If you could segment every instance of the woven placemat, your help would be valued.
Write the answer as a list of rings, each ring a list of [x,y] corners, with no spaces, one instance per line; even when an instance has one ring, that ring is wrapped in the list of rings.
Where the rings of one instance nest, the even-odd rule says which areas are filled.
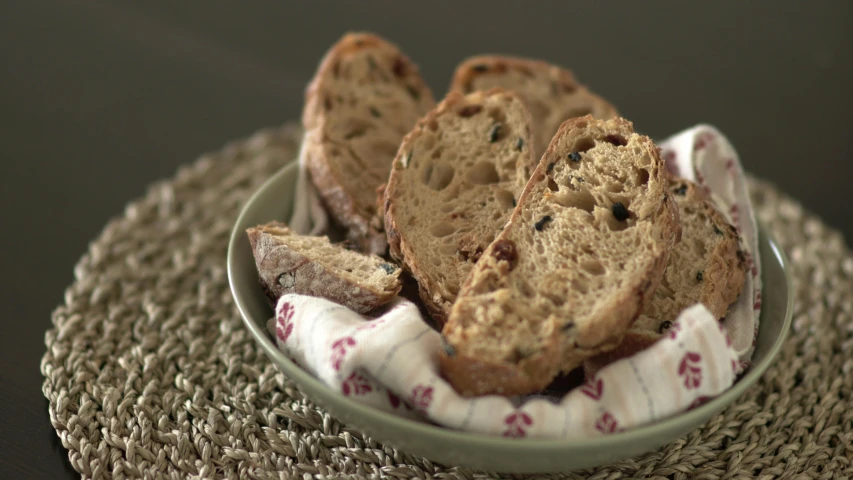
[[[110,222],[75,268],[75,280],[52,317],[55,327],[46,333],[47,351],[41,364],[50,418],[74,468],[87,478],[316,478],[350,476],[354,478],[455,478],[496,477],[500,475],[442,466],[384,446],[343,425],[307,400],[265,357],[242,324],[228,288],[225,261],[228,238],[240,207],[268,177],[296,156],[299,130],[287,125],[228,146],[179,171],[175,178],[153,185],[145,197],[130,204],[122,217]],[[841,236],[771,185],[751,179],[759,219],[772,231],[793,262],[796,298],[792,332],[773,367],[738,402],[699,429],[653,453],[602,468],[543,476],[538,478],[727,478],[845,478],[853,475],[853,314],[853,259]]]

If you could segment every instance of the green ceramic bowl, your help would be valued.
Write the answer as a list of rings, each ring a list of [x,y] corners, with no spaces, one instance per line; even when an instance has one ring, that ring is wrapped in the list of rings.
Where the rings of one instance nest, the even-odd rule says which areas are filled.
[[[763,269],[763,304],[760,329],[751,369],[743,378],[724,394],[689,412],[621,433],[583,440],[510,439],[462,432],[392,416],[374,408],[350,401],[297,366],[278,350],[266,333],[265,323],[274,315],[259,287],[252,252],[244,229],[273,220],[287,220],[290,214],[298,167],[295,162],[285,167],[269,180],[246,204],[233,230],[227,257],[229,279],[234,298],[246,325],[269,358],[295,383],[306,396],[342,421],[364,432],[377,441],[445,465],[509,473],[536,473],[562,471],[603,465],[651,451],[688,433],[731,404],[763,374],[779,350],[790,326],[792,311],[792,291],[789,269],[784,254],[764,230],[760,230],[760,252]]]

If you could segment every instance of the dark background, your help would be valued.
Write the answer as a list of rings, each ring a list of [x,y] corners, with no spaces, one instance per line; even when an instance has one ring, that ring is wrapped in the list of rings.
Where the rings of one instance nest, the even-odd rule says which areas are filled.
[[[52,309],[60,303],[74,264],[110,217],[122,214],[124,204],[143,194],[147,183],[172,175],[178,166],[260,128],[299,118],[304,87],[325,50],[348,29],[373,30],[398,44],[419,65],[439,99],[443,94],[455,64],[467,56],[484,52],[536,56],[571,68],[580,80],[614,103],[638,130],[658,139],[700,122],[712,123],[729,136],[748,171],[772,181],[853,239],[850,191],[853,178],[853,104],[853,2],[589,2],[453,1],[449,2],[189,1],[108,2],[31,0],[0,3],[0,234],[2,253],[0,296],[4,310],[0,350],[0,478],[75,478],[49,421],[38,368]]]

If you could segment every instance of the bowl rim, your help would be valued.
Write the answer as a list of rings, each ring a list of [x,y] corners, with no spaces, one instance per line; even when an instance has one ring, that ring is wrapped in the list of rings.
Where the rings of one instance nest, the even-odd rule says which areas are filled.
[[[459,430],[396,416],[367,405],[350,401],[295,364],[269,340],[265,327],[266,319],[261,326],[250,317],[246,302],[237,292],[234,267],[237,257],[237,246],[241,237],[245,235],[242,225],[256,201],[280,182],[282,177],[293,174],[292,170],[298,169],[298,161],[293,161],[284,166],[255,191],[242,208],[232,230],[227,253],[227,274],[232,295],[244,323],[266,354],[284,374],[292,378],[297,385],[306,385],[310,390],[323,391],[332,402],[346,403],[346,408],[363,419],[365,424],[384,424],[387,428],[404,429],[433,441],[450,444],[462,442],[473,448],[511,448],[516,454],[535,451],[541,454],[543,449],[551,450],[616,448],[621,445],[647,439],[675,429],[684,424],[699,424],[729,406],[759,379],[774,361],[786,338],[791,327],[794,300],[792,274],[787,257],[764,226],[759,223],[759,235],[765,237],[772,253],[777,259],[782,269],[788,293],[785,315],[780,332],[766,355],[761,361],[752,364],[748,372],[726,391],[694,409],[621,432],[596,437],[567,439],[551,438],[526,438],[522,440]]]

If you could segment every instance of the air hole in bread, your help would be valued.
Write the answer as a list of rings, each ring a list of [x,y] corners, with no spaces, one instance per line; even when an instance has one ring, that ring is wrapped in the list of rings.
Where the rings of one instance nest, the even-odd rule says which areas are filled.
[[[693,238],[693,247],[692,249],[696,255],[703,259],[706,255],[706,250],[704,240],[700,238]]]
[[[480,105],[468,105],[459,109],[457,112],[458,115],[463,118],[468,118],[473,116],[481,112],[483,107]]]
[[[600,261],[595,259],[591,259],[581,262],[581,268],[587,272],[595,276],[601,275],[605,273],[606,271],[604,267]]]
[[[639,147],[633,150],[633,154],[641,157],[637,161],[638,166],[643,168],[647,167],[651,165],[651,158],[647,155],[643,155]]]
[[[440,191],[446,188],[451,182],[455,174],[455,168],[443,163],[428,165],[424,170],[422,176],[422,182],[430,188],[437,191]]]
[[[441,212],[446,213],[448,213],[454,210],[455,206],[454,204],[448,203],[443,203],[440,208]]]
[[[562,288],[559,288],[552,291],[548,289],[542,290],[541,293],[545,298],[552,302],[555,306],[559,307],[565,304],[566,298],[565,293]]]
[[[571,284],[573,289],[583,294],[587,294],[589,290],[589,286],[586,279],[582,278],[575,278]]]
[[[345,140],[349,140],[360,137],[364,136],[368,130],[372,125],[365,123],[356,123],[352,125],[348,132],[344,137]]]
[[[394,73],[398,78],[406,76],[408,72],[408,67],[406,61],[402,57],[398,56],[394,61],[392,69]]]
[[[430,227],[430,233],[435,237],[441,238],[450,235],[456,231],[455,227],[451,224],[447,222],[442,221],[434,224]]]
[[[444,190],[442,194],[443,198],[447,201],[451,201],[458,197],[461,186],[461,182],[452,185],[448,188]]]
[[[434,132],[438,130],[438,124],[436,120],[435,119],[431,119],[428,123],[428,128],[432,131]]]
[[[538,254],[543,255],[544,255],[545,251],[544,246],[541,242],[536,242],[535,245],[535,249]]]
[[[596,200],[588,190],[577,190],[573,191],[564,191],[552,197],[554,202],[564,207],[575,208],[582,210],[588,213],[592,213],[596,205]]]
[[[512,193],[507,191],[508,190],[500,189],[495,192],[495,197],[500,206],[506,210],[511,209],[515,207],[515,200]]]
[[[427,151],[432,150],[435,146],[437,140],[435,135],[426,134],[422,137],[423,139],[421,144],[422,150]]]
[[[624,185],[620,182],[612,182],[604,186],[605,191],[609,193],[620,193],[624,191]]]
[[[439,147],[440,148],[436,148],[431,155],[431,158],[436,160],[440,158],[442,156],[443,150],[443,149]]]
[[[572,151],[577,152],[586,152],[590,150],[595,147],[595,141],[590,137],[583,137],[576,139],[571,149]]]
[[[628,144],[627,140],[624,136],[617,134],[610,134],[605,137],[605,141],[613,145],[618,146],[624,146]]]
[[[511,363],[515,363],[516,364],[528,357],[532,356],[535,352],[535,348],[531,346],[519,346],[514,348],[512,352],[514,354],[507,360]]]
[[[482,161],[473,165],[466,173],[465,178],[471,183],[477,185],[486,185],[500,182],[500,179],[493,163]]]
[[[559,190],[559,186],[557,184],[553,179],[554,178],[548,178],[548,180],[547,185],[549,190],[553,192],[557,192]]]
[[[639,186],[646,185],[650,179],[650,175],[647,169],[641,169],[637,171],[635,182]]]
[[[457,248],[455,244],[445,244],[447,243],[440,245],[439,250],[442,255],[451,256],[456,254],[457,250]],[[450,237],[444,237],[447,238],[452,238]]]
[[[497,108],[491,108],[487,114],[493,119],[495,123],[502,123],[506,122],[506,115],[501,109]]]

